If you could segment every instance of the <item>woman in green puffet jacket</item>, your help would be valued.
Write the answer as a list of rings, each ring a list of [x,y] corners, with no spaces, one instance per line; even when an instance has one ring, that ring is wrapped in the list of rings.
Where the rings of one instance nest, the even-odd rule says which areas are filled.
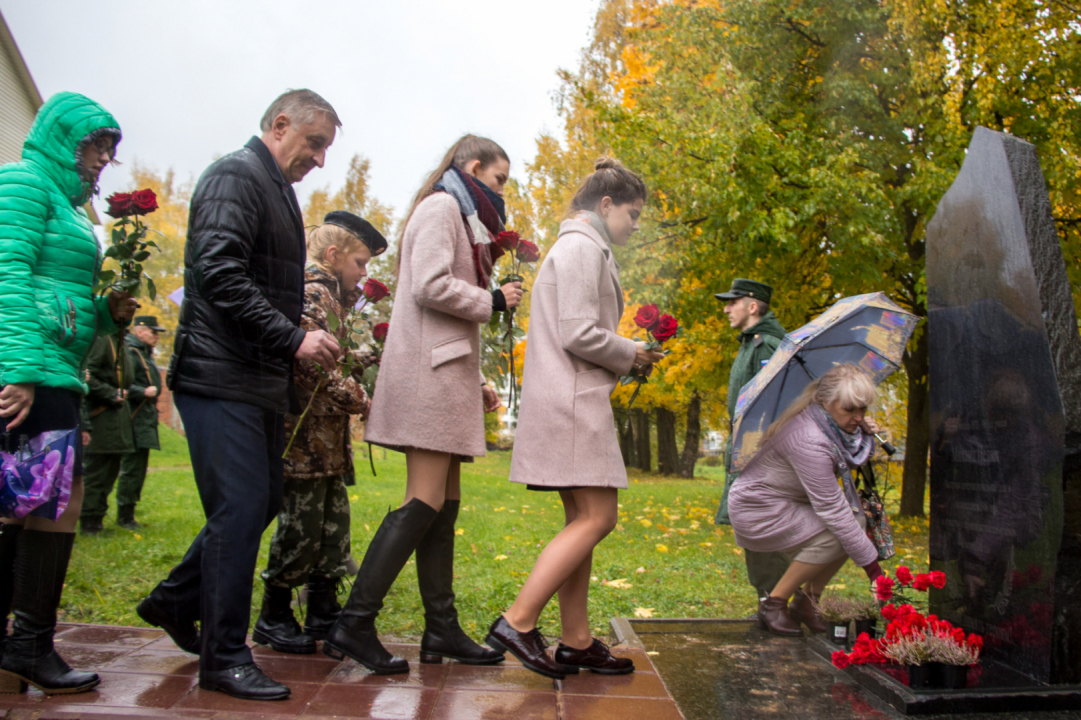
[[[93,292],[103,255],[83,206],[96,191],[99,174],[112,159],[121,136],[117,122],[103,107],[82,95],[66,92],[52,96],[40,109],[23,146],[22,161],[0,167],[0,433],[5,444],[21,436],[32,438],[51,430],[71,430],[80,426],[80,398],[87,390],[80,367],[96,335],[115,332],[118,322],[129,320],[138,304],[132,297],[116,293],[96,298]],[[81,692],[99,684],[97,674],[73,671],[52,648],[56,616],[83,496],[81,443],[76,451],[70,501],[57,521],[32,515],[20,520],[4,519],[0,536],[0,609],[14,613],[11,635],[5,639],[0,665],[0,692],[15,692],[30,683],[47,693]]]

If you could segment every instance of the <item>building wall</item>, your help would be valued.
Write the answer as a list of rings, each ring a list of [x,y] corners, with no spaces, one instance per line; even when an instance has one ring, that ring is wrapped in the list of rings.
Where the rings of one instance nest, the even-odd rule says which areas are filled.
[[[8,43],[0,42],[0,164],[16,161],[20,159],[23,142],[30,128],[36,113],[36,107],[27,91],[19,73],[20,59],[12,56]],[[0,33],[6,31],[6,27],[0,29]]]

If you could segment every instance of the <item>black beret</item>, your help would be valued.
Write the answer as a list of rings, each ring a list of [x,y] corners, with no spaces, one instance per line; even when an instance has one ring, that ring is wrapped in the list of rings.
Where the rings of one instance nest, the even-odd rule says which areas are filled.
[[[323,224],[331,224],[345,229],[360,239],[371,252],[373,256],[378,256],[388,248],[388,243],[384,236],[368,221],[352,213],[345,211],[332,211],[325,216]]]

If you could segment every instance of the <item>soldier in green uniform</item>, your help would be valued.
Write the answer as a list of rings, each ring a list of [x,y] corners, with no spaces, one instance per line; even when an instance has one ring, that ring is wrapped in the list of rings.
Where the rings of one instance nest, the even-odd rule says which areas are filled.
[[[739,278],[734,280],[730,292],[716,294],[715,297],[725,302],[724,310],[732,328],[739,330],[740,347],[731,369],[728,388],[729,436],[726,452],[726,482],[715,522],[719,524],[730,524],[727,503],[729,491],[738,474],[731,470],[732,429],[739,392],[771,358],[785,335],[785,331],[769,307],[773,289],[768,285],[747,279]],[[759,598],[768,596],[788,567],[788,559],[782,553],[761,553],[744,549],[749,582],[754,586]]]
[[[160,450],[158,431],[158,416],[157,401],[161,387],[161,374],[153,359],[154,349],[164,328],[159,326],[156,316],[136,316],[134,320],[132,330],[125,338],[133,371],[133,381],[128,393],[128,397],[135,451],[122,455],[117,491],[117,525],[133,531],[143,526],[135,520],[135,508],[140,498],[147,471],[149,450]]]
[[[117,335],[98,336],[87,357],[86,375],[88,390],[86,401],[91,430],[90,442],[85,451],[84,472],[84,498],[80,518],[81,533],[96,534],[102,531],[103,519],[108,509],[107,498],[119,474],[123,455],[134,451],[135,447],[132,434],[131,417],[127,402],[128,390],[132,383],[132,363],[130,357],[118,362],[125,352]]]

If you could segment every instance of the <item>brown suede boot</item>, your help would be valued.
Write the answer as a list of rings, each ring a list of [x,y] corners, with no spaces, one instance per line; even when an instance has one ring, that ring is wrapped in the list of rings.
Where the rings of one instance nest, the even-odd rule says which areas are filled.
[[[789,605],[789,615],[793,622],[798,625],[802,623],[813,633],[824,633],[828,627],[815,606],[819,597],[804,593],[801,589],[797,589]]]
[[[787,599],[769,596],[760,600],[757,615],[760,626],[764,629],[774,634],[793,637],[802,636],[802,631],[799,624],[793,621],[789,616]]]

